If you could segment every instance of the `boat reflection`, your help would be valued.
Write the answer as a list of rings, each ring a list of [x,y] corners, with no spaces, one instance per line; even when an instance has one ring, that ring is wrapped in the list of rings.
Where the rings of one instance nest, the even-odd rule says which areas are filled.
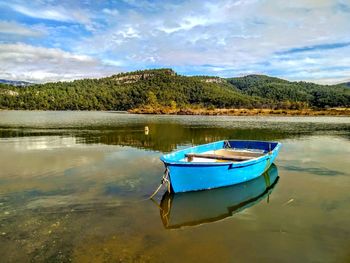
[[[161,219],[165,228],[170,229],[178,228],[186,226],[193,226],[201,224],[213,222],[221,220],[256,204],[267,197],[269,202],[269,196],[279,179],[277,167],[273,164],[263,175],[253,180],[240,184],[227,187],[204,191],[170,194],[167,192],[163,195],[160,206],[160,213]]]

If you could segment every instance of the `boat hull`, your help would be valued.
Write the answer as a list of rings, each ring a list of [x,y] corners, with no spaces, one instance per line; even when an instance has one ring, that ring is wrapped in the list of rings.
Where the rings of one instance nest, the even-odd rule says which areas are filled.
[[[259,202],[270,194],[278,181],[278,168],[273,164],[264,174],[253,180],[244,183],[226,187],[219,188],[208,191],[203,191],[175,194],[166,192],[163,196],[160,206],[160,211],[161,219],[165,228],[170,229],[178,228],[186,226],[192,226],[219,221],[252,206]]]
[[[206,163],[174,162],[163,160],[164,163],[168,170],[171,187],[172,191],[176,193],[181,192],[196,191],[221,187],[237,184],[255,179],[269,169],[269,168],[276,158],[280,149],[280,145],[278,142],[273,149],[273,150],[258,158],[252,160],[241,162],[218,162]],[[185,154],[193,151],[194,149],[198,151],[204,151],[199,147],[207,147],[208,150],[213,148],[217,149],[222,148],[223,141],[215,143],[194,147],[189,151],[183,150],[174,154]]]

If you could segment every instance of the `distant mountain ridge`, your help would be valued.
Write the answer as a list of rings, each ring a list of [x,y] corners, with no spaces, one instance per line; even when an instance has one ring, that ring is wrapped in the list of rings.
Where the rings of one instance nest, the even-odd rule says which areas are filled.
[[[323,108],[328,107],[346,106],[350,104],[350,91],[340,85],[322,85],[309,82],[299,81],[293,82],[278,78],[264,75],[249,75],[247,76],[227,79],[231,84],[241,90],[245,94],[252,96],[255,96],[275,101],[279,107],[284,104],[283,108],[291,102],[298,102],[303,104],[307,103],[307,106]]]
[[[350,88],[350,81],[348,82],[347,82],[339,84],[340,85]]]
[[[23,81],[16,81],[10,80],[0,79],[0,83],[16,86],[27,86],[32,85],[34,84],[29,82]]]
[[[222,78],[210,76],[185,76],[179,75],[171,69],[153,69],[122,73],[98,79],[84,79],[67,82],[36,84],[21,87],[10,85],[0,84],[0,108],[11,109],[70,110],[129,110],[142,107],[155,108],[165,108],[180,109],[192,107],[207,108],[265,108],[290,109],[342,107],[350,107],[350,89],[343,85],[322,85],[300,81],[293,82],[263,75],[250,75],[242,77],[228,78]]]

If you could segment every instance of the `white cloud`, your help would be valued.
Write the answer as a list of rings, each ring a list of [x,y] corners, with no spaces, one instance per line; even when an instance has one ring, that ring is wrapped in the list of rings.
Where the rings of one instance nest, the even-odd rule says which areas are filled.
[[[113,9],[106,8],[102,9],[102,12],[109,15],[114,16],[118,15],[119,13],[120,12],[116,9]]]
[[[84,9],[79,8],[78,6],[74,6],[74,3],[66,7],[65,6],[51,5],[53,6],[47,5],[48,6],[39,5],[34,2],[30,7],[22,4],[12,4],[10,3],[6,5],[15,11],[27,16],[34,18],[51,20],[55,21],[66,22],[77,23],[85,25],[89,29],[93,29],[93,23],[91,20],[91,16],[90,12]]]
[[[119,67],[122,66],[123,66],[123,62],[121,61],[108,59],[104,59],[102,62],[106,65],[115,66]]]
[[[161,27],[158,29],[167,33],[171,33],[183,30],[187,31],[197,26],[204,26],[209,22],[207,18],[203,16],[189,16],[189,17],[182,18],[184,19],[175,27],[169,28],[165,27]]]
[[[64,80],[70,80],[88,77],[99,77],[112,74],[118,72],[119,68],[114,66],[106,65],[99,60],[85,55],[75,54],[61,50],[61,49],[37,47],[21,43],[17,43],[15,44],[0,44],[0,78],[17,80],[19,79],[28,81],[41,82]]]
[[[17,35],[27,37],[37,37],[42,36],[44,32],[34,29],[28,27],[24,25],[11,21],[12,22],[6,21],[0,21],[0,34]]]
[[[347,26],[350,16],[346,14],[338,14],[332,11],[331,1],[321,1],[320,6],[314,1],[305,1],[306,11],[298,1],[294,6],[281,4],[271,1],[260,2],[254,1],[218,1],[214,3],[210,3],[199,1],[190,1],[169,9],[165,7],[163,12],[155,14],[128,12],[123,13],[115,26],[104,31],[99,31],[84,43],[80,43],[79,48],[83,48],[104,51],[133,53],[137,56],[153,56],[155,51],[158,55],[160,64],[175,65],[192,63],[194,65],[213,63],[217,64],[242,65],[249,63],[254,63],[267,59],[276,52],[284,49],[330,42],[342,41],[349,38]],[[114,37],[114,44],[109,41]]]
[[[73,17],[68,15],[66,11],[58,7],[54,8],[48,8],[36,10],[20,5],[11,5],[11,8],[18,12],[31,17],[44,19],[60,21],[73,21]]]
[[[118,35],[122,37],[123,38],[140,38],[139,32],[133,28],[134,27],[128,25],[128,26],[125,27],[125,29],[121,30],[118,31],[117,34]]]

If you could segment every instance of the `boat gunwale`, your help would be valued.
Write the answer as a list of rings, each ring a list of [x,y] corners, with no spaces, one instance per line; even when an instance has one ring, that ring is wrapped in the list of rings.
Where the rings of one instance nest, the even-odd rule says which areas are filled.
[[[272,141],[247,140],[221,140],[219,141],[213,142],[205,144],[202,144],[183,149],[172,152],[161,156],[160,159],[165,165],[178,166],[186,167],[187,166],[199,166],[203,167],[218,166],[230,166],[234,165],[235,168],[239,167],[243,167],[247,166],[252,165],[265,160],[276,151],[280,148],[282,144],[280,142]],[[276,145],[271,152],[268,152],[263,155],[259,157],[244,161],[240,162],[229,161],[225,162],[196,162],[178,161],[172,160],[168,158],[166,158],[167,155],[172,154],[176,154],[186,150],[198,148],[199,146],[203,146],[208,145],[219,143],[225,143],[225,141],[234,142],[243,142],[241,141],[248,142],[256,142],[271,143],[275,143]]]

